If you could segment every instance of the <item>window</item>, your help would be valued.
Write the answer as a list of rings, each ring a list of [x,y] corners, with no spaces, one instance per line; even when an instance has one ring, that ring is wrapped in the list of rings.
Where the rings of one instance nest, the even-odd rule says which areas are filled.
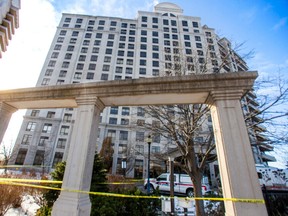
[[[90,61],[97,61],[98,60],[98,56],[96,55],[91,55]]]
[[[197,50],[197,54],[200,56],[203,56],[204,54],[202,50]]]
[[[69,126],[65,125],[63,125],[62,127],[61,125],[60,131],[60,135],[68,135],[69,131]]]
[[[144,142],[144,139],[145,133],[143,132],[136,131],[136,141],[140,141]]]
[[[139,126],[143,126],[145,124],[145,120],[141,119],[138,119],[137,122],[138,127]]]
[[[154,17],[152,19],[153,24],[154,23],[158,23],[158,18]]]
[[[169,21],[165,19],[163,21],[163,25],[169,25]]]
[[[55,116],[55,112],[49,111],[48,112],[46,118],[54,118]]]
[[[103,65],[102,71],[109,71],[110,69],[110,65]]]
[[[188,22],[184,20],[182,22],[182,26],[188,26]]]
[[[117,118],[110,117],[109,120],[109,124],[115,124],[113,125],[117,124]]]
[[[137,107],[137,116],[145,117],[143,116],[145,116],[145,112],[144,108],[140,107]]]
[[[121,26],[123,28],[127,28],[127,23],[122,23]]]
[[[93,80],[94,78],[94,73],[90,72],[88,72],[86,76],[86,79],[89,80]]]
[[[60,50],[62,46],[63,45],[60,45],[56,44],[54,48],[54,50]]]
[[[100,40],[95,40],[94,43],[95,46],[100,46],[101,42]]]
[[[122,50],[118,50],[118,56],[124,56],[124,51]]]
[[[171,20],[171,25],[173,26],[177,26],[176,20]]]
[[[93,53],[99,53],[99,47],[93,47],[92,52]]]
[[[117,22],[115,21],[111,21],[110,24],[110,26],[116,26],[117,24]]]
[[[60,35],[65,36],[67,32],[66,30],[61,30],[60,33]]]
[[[41,85],[48,85],[50,81],[50,79],[46,78],[45,77],[42,81]]]
[[[86,33],[85,36],[85,38],[91,38],[92,36],[92,34],[90,33]]]
[[[109,56],[105,56],[104,58],[104,62],[110,63],[111,61],[111,57]]]
[[[59,77],[66,77],[67,71],[63,70],[61,70],[59,74]]]
[[[118,113],[118,107],[116,106],[117,107],[113,106],[115,107],[110,107],[110,114],[114,114],[117,115]]]
[[[139,74],[144,75],[146,75],[146,68],[140,68],[139,73]]]
[[[63,138],[59,138],[57,144],[57,146],[56,147],[61,149],[65,149],[65,147],[67,140]]]
[[[63,153],[61,152],[55,152],[55,154],[52,166],[54,168],[58,163],[62,161],[63,157]]]
[[[153,69],[152,71],[152,75],[155,76],[159,76],[159,70],[157,69]]]
[[[88,68],[90,69],[88,70],[95,70],[96,68],[96,64],[92,63],[90,63]]]
[[[27,152],[27,149],[21,149],[20,147],[15,163],[15,165],[23,165],[24,163]]]
[[[146,60],[142,59],[140,59],[140,65],[145,66],[146,66]]]
[[[121,123],[119,124],[124,125],[129,125],[129,119],[127,119],[121,118]]]
[[[112,41],[115,37],[115,35],[113,34],[109,34],[108,37],[108,39],[112,39]]]
[[[153,67],[159,67],[159,61],[153,61],[152,63]]]
[[[79,34],[79,32],[77,31],[73,31],[72,34],[72,36],[76,36],[76,38]]]
[[[48,123],[45,123],[42,129],[42,133],[50,133],[52,128],[52,124]]]
[[[105,25],[105,20],[99,20],[99,23],[97,24],[101,25]]]
[[[82,47],[81,49],[81,53],[87,53],[88,52],[88,48],[86,47]]]
[[[126,34],[127,32],[127,30],[125,29],[121,29],[120,34]]]
[[[140,52],[140,57],[145,57],[143,58],[147,57],[147,53],[145,52]]]
[[[48,64],[49,67],[54,67],[56,63],[56,61],[52,60],[50,60]]]
[[[119,140],[128,140],[128,131],[120,131],[119,138]]]
[[[26,131],[34,131],[36,126],[36,122],[28,122],[26,129]]]
[[[126,36],[120,36],[120,41],[126,41]]]
[[[45,73],[45,76],[51,76],[53,72],[53,69],[47,69]]]
[[[147,45],[145,44],[141,44],[140,47],[141,50],[146,50],[147,49]]]
[[[159,59],[159,53],[152,53],[152,58],[157,59]]]
[[[147,38],[145,37],[141,37],[141,42],[147,43],[145,42],[147,42]]]
[[[86,55],[80,55],[78,61],[85,61],[86,59]]]
[[[196,28],[200,27],[198,26],[198,22],[192,22],[192,26],[195,28]]]
[[[72,114],[66,113],[65,113],[63,118],[63,122],[71,122],[72,120]]]
[[[89,20],[88,25],[94,25],[95,24],[95,20]]]
[[[196,43],[196,47],[198,48],[202,48],[202,44],[200,43]]]
[[[147,18],[148,19],[146,16],[142,16],[141,20],[143,21],[141,22],[147,22]]]
[[[121,154],[126,154],[127,152],[127,145],[125,144],[119,144],[118,153]]]
[[[83,19],[79,18],[76,20],[76,23],[82,23],[83,21]]]
[[[53,52],[51,56],[51,58],[58,58],[59,54],[58,52]]]
[[[190,49],[185,49],[185,51],[187,55],[191,55],[192,54],[192,50]]]
[[[68,68],[70,63],[71,62],[67,62],[65,60],[62,64],[62,68]]]
[[[41,136],[39,142],[38,141],[38,146],[44,146],[45,148],[46,144],[48,144],[49,137],[45,136]]]
[[[21,144],[24,145],[29,145],[31,141],[32,137],[32,135],[24,134],[24,136],[23,136]]]
[[[117,58],[117,59],[116,63],[119,64],[123,64],[124,60],[121,58]]]
[[[153,45],[152,48],[153,51],[159,51],[159,46],[155,45]]]
[[[112,54],[112,49],[106,49],[105,54]]]
[[[74,75],[74,79],[81,79],[82,73],[78,72],[77,71]]]
[[[170,35],[168,34],[164,34],[164,38],[169,39],[170,37]]]
[[[122,73],[123,68],[121,67],[116,67],[116,71],[114,72],[118,73]]]
[[[87,31],[93,31],[93,27],[92,26],[88,26],[87,29]],[[90,36],[90,38],[91,38],[91,37]]]
[[[127,57],[134,57],[134,52],[132,51],[128,51],[127,53]]]
[[[74,46],[69,45],[67,48],[67,51],[74,51]]]
[[[135,154],[138,155],[143,155],[144,153],[144,146],[142,145],[136,145],[135,148]]]
[[[211,32],[205,32],[205,34],[207,37],[211,37],[212,36]]]
[[[191,47],[191,43],[189,42],[185,42],[185,46],[187,47]]]
[[[37,150],[36,153],[34,160],[33,165],[41,165],[44,161],[44,152],[45,154],[44,150]]]
[[[157,38],[153,38],[152,41],[152,43],[157,44],[159,43],[159,40]]]
[[[107,47],[113,47],[113,43],[114,45],[113,41],[107,41]]]
[[[152,136],[152,141],[156,143],[160,143],[160,138],[161,140],[160,135],[161,134],[154,134],[153,138]]]
[[[129,35],[135,35],[136,34],[135,30],[130,30],[129,33]]]
[[[133,59],[127,59],[126,64],[129,65],[133,65]]]
[[[40,110],[32,110],[31,113],[30,117],[31,116],[38,116],[40,112]]]
[[[128,107],[122,107],[122,115],[130,115],[130,108]]]
[[[201,41],[201,37],[199,36],[195,36],[195,41]]]
[[[159,153],[160,151],[160,146],[151,146],[151,152],[154,153]]]
[[[117,48],[125,48],[125,43],[119,43],[119,47]]]
[[[145,35],[147,35],[147,31],[145,30],[141,30],[141,35],[147,36]]]
[[[169,28],[165,27],[163,29],[164,32],[169,32]]]
[[[101,80],[108,80],[108,74],[101,74]]]
[[[133,69],[129,67],[127,67],[126,70],[126,74],[132,74],[133,73]]]

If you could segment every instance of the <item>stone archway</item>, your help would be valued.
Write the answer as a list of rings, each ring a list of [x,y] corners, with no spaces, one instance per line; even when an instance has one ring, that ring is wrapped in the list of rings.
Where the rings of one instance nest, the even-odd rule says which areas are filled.
[[[12,113],[19,109],[42,108],[58,108],[77,107],[77,118],[74,126],[62,188],[67,190],[62,191],[54,205],[52,214],[57,216],[84,215],[90,215],[91,205],[88,194],[78,193],[69,191],[89,191],[94,158],[96,133],[90,133],[97,130],[99,123],[98,118],[102,109],[106,106],[113,106],[177,104],[205,103],[210,105],[221,177],[223,188],[224,198],[236,198],[263,199],[255,168],[252,152],[240,104],[240,100],[244,93],[252,88],[258,72],[240,72],[236,73],[195,75],[174,77],[163,77],[133,80],[109,81],[103,82],[41,87],[0,91],[0,139],[2,139],[10,119]],[[267,215],[266,208],[263,203],[225,201],[226,215]]]

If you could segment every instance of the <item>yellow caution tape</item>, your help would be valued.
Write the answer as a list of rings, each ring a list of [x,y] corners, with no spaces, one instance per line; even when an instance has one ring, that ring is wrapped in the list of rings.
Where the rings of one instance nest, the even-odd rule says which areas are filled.
[[[175,198],[173,197],[153,196],[147,196],[149,195],[143,196],[132,195],[122,194],[111,193],[99,192],[83,191],[64,188],[60,188],[45,186],[41,185],[27,184],[10,181],[0,181],[0,184],[5,184],[10,185],[8,184],[19,186],[24,186],[38,188],[45,189],[58,190],[71,192],[80,193],[81,193],[104,196],[116,197],[129,198],[141,198],[156,199]],[[199,197],[194,197],[192,198],[179,198],[177,199],[194,200],[201,200],[220,201],[224,201],[241,202],[256,203],[265,204],[265,202],[263,199],[233,198],[219,198]]]
[[[4,181],[7,182],[30,182],[34,183],[32,182],[37,183],[51,183],[60,184],[63,182],[61,181],[45,180],[41,180],[29,179],[25,179],[9,178],[0,178],[0,182]]]

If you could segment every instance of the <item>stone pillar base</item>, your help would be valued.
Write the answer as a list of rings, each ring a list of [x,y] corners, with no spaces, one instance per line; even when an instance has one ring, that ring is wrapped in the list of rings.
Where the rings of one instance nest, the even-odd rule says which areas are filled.
[[[70,192],[63,192],[63,190],[61,194],[59,197],[56,201],[53,206],[52,215],[55,216],[90,216],[91,208],[91,204],[90,200],[89,195],[85,194],[81,195],[81,197],[76,196],[75,197],[76,193]]]

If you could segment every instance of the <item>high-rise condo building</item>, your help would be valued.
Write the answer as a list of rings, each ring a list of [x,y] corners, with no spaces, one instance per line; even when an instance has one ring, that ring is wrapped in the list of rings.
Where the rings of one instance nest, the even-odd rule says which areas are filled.
[[[248,70],[246,63],[231,47],[230,41],[217,35],[214,29],[201,24],[201,18],[183,15],[183,10],[175,4],[169,3],[160,3],[155,6],[153,12],[139,11],[136,19],[130,19],[114,17],[82,15],[76,14],[63,14],[45,61],[36,86],[58,85],[91,82],[104,82],[108,80],[135,79],[179,74],[186,75],[198,73],[229,73]],[[75,117],[75,110],[69,108],[63,109],[27,110],[14,149],[10,164],[25,165],[43,165],[52,168],[56,163],[67,159],[68,150]],[[122,174],[121,161],[127,159],[127,176],[140,178],[145,177],[147,168],[147,155],[148,147],[146,140],[149,132],[141,127],[148,120],[142,107],[124,107],[112,106],[104,109],[101,115],[98,139],[94,141],[99,153],[104,139],[110,137],[114,151],[112,173]],[[271,151],[271,147],[265,143],[265,136],[260,140],[259,136],[265,129],[260,127],[256,130],[252,129],[251,142],[258,145],[252,145],[256,164],[276,160],[264,152]],[[165,163],[157,164],[153,159],[153,154],[167,151],[173,147],[173,143],[168,147],[169,140],[160,136],[154,136],[151,145],[151,169],[165,169]],[[247,113],[256,109],[255,95],[251,91],[243,101],[243,110]],[[256,121],[255,117],[249,121]]]

